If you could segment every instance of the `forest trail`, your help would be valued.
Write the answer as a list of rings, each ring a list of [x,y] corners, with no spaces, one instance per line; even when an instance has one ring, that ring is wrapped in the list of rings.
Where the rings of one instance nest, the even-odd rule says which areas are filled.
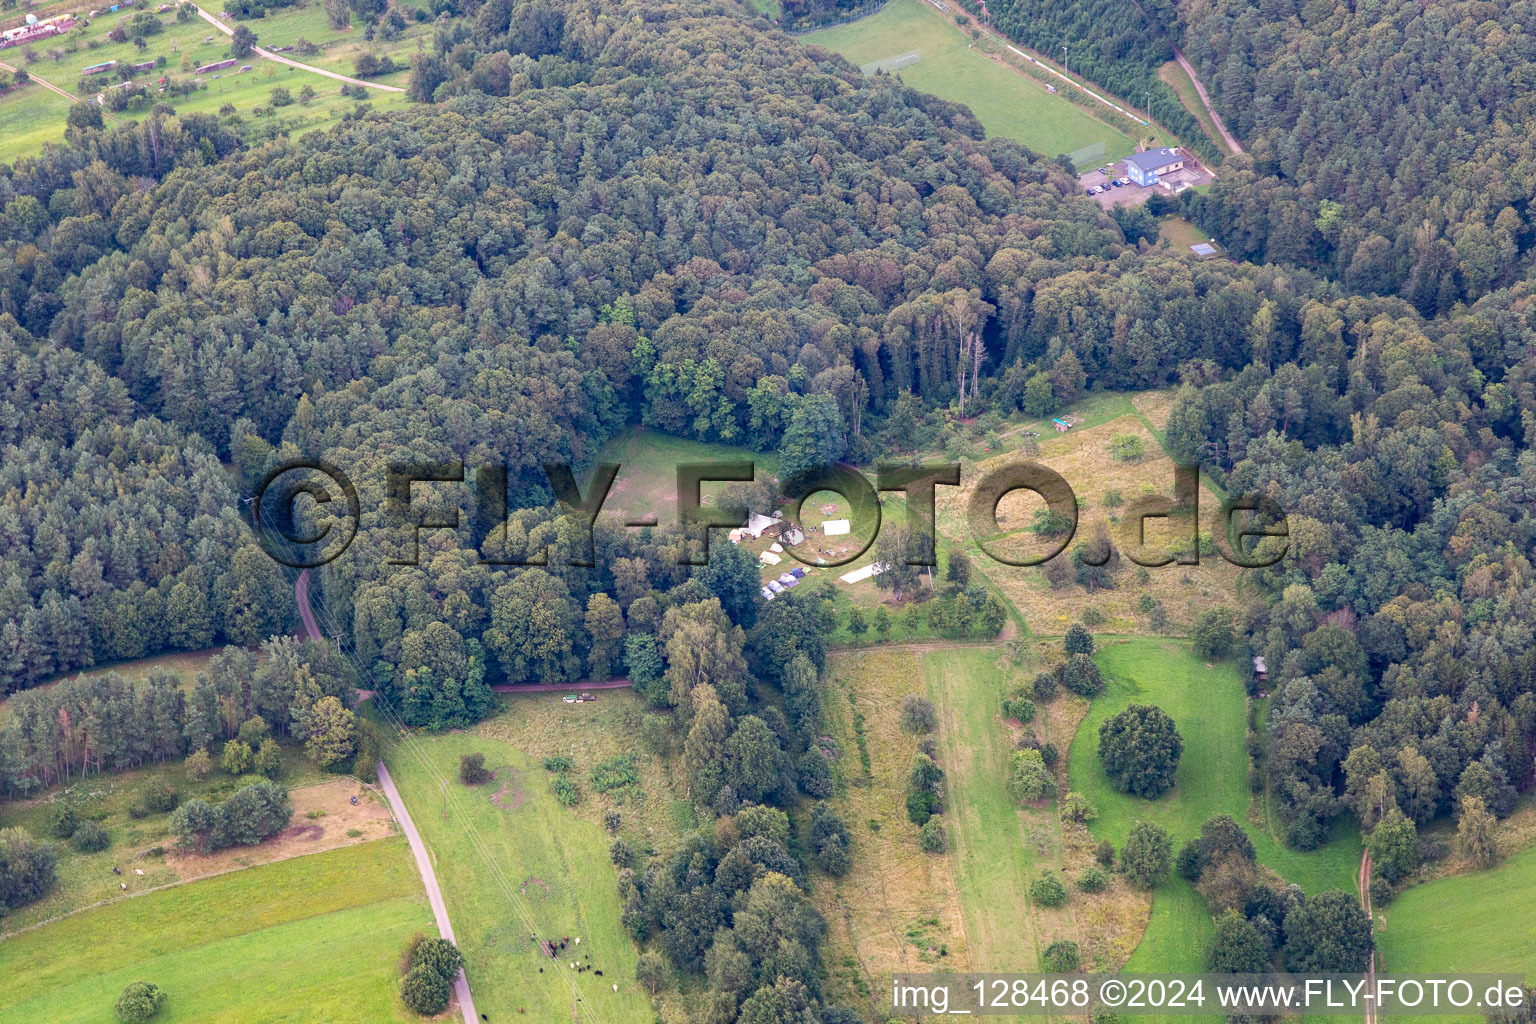
[[[252,51],[263,58],[346,83],[387,92],[400,93],[406,92],[402,88],[369,81],[347,76],[283,57],[256,45]],[[232,36],[234,30],[199,6],[196,11],[203,19],[226,35]]]
[[[401,796],[382,759],[377,766],[379,782],[395,818],[406,836],[419,871],[442,938],[454,943],[455,937],[431,860]],[[301,570],[295,582],[295,599],[307,634],[311,640],[320,641],[324,639],[315,621],[308,597],[310,569]],[[468,984],[465,972],[462,967],[454,981],[454,990],[465,1024],[478,1024],[479,1019]]]
[[[1370,895],[1371,871],[1372,865],[1370,853],[1367,849],[1363,854],[1358,878],[1358,882],[1362,907],[1370,922],[1372,935],[1374,936],[1374,918]],[[1369,991],[1376,991],[1376,954],[1373,947],[1370,957],[1367,979]],[[1377,1024],[1376,1012],[1373,1001],[1366,1001],[1364,1005],[1364,1024]]]
[[[1177,45],[1173,45],[1173,52],[1176,60],[1190,79],[1200,100],[1226,144],[1235,154],[1245,154],[1241,144],[1225,125],[1210,99],[1194,68]]]

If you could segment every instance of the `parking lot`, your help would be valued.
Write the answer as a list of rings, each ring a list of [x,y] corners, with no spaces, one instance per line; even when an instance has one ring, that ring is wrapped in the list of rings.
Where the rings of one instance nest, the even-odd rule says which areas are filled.
[[[1118,187],[1112,186],[1106,191],[1099,192],[1093,196],[1105,209],[1115,206],[1135,206],[1144,203],[1155,191],[1167,196],[1175,195],[1187,188],[1214,180],[1214,176],[1186,152],[1184,169],[1168,173],[1158,185],[1143,187],[1130,182]],[[1084,191],[1106,185],[1117,179],[1127,179],[1124,161],[1117,161],[1079,176],[1079,184]]]

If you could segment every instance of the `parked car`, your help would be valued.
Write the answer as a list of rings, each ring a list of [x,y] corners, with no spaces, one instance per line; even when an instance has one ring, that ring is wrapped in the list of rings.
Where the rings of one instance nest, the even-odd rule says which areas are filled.
[[[1085,195],[1092,196],[1096,194],[1096,188],[1089,188],[1085,189]]]

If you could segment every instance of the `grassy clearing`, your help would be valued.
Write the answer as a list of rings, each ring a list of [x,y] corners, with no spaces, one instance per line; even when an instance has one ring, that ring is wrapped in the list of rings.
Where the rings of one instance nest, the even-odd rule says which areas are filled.
[[[514,700],[509,711],[468,733],[422,738],[411,750],[398,746],[389,755],[390,768],[439,871],[438,875],[479,1008],[499,1020],[526,1008],[528,1020],[556,1021],[573,1012],[573,982],[582,997],[583,1016],[610,1021],[650,1020],[653,1004],[634,979],[637,950],[622,923],[616,871],[609,858],[610,835],[587,817],[612,804],[591,792],[587,776],[599,752],[633,748],[633,734],[617,727],[618,718],[585,722],[586,728],[545,736],[519,720],[533,696]],[[556,752],[576,755],[573,776],[586,796],[577,814],[561,806],[552,795],[541,757]],[[529,936],[581,937],[580,950],[605,977],[573,973],[564,963],[544,957]],[[483,752],[498,778],[471,791],[457,781],[458,757],[468,752]],[[451,782],[453,804],[445,816],[443,793],[421,762],[422,757]],[[647,792],[644,805],[661,805],[651,821],[666,817],[669,792]],[[565,708],[602,713],[620,703],[605,693],[597,704]],[[623,832],[645,847],[643,827],[631,820]],[[492,737],[498,734],[525,738],[529,750]],[[529,714],[527,718],[547,723],[555,719]],[[559,708],[559,695],[542,695]],[[479,845],[465,830],[473,824]]]
[[[1261,863],[1310,892],[1333,888],[1350,889],[1360,855],[1360,840],[1353,828],[1336,829],[1328,845],[1305,855],[1284,847],[1270,830],[1255,823],[1249,812],[1251,797],[1246,786],[1246,700],[1236,672],[1228,663],[1209,665],[1192,656],[1183,642],[1122,638],[1102,640],[1097,660],[1107,679],[1106,693],[1094,701],[1073,742],[1068,760],[1072,788],[1085,794],[1101,815],[1090,827],[1094,837],[1109,838],[1118,848],[1137,819],[1155,822],[1171,833],[1175,848],[1198,834],[1201,823],[1217,814],[1230,814],[1250,835]],[[1120,793],[1105,775],[1097,757],[1099,724],[1132,703],[1156,704],[1173,718],[1185,743],[1174,790],[1154,802]],[[1189,884],[1174,876],[1155,891],[1145,933],[1125,967],[1129,972],[1200,972],[1213,924],[1202,900]]]
[[[777,469],[777,456],[730,445],[707,443],[680,438],[636,427],[612,439],[603,447],[596,461],[603,463],[619,463],[621,468],[601,513],[619,523],[631,517],[654,516],[662,523],[675,523],[677,519],[677,466],[689,462],[754,462],[759,479],[771,478]],[[709,508],[729,483],[704,483],[701,487],[701,503]]]
[[[28,801],[0,803],[0,827],[19,826],[39,836],[46,835],[46,819],[54,802],[69,799],[82,820],[95,820],[110,832],[113,842],[107,850],[93,854],[81,854],[62,842],[56,844],[59,854],[57,885],[46,898],[8,914],[0,913],[0,932],[11,931],[123,895],[118,883],[126,883],[131,893],[235,867],[271,859],[265,846],[177,862],[154,850],[168,850],[175,846],[168,813],[134,819],[129,813],[151,783],[163,779],[185,800],[199,796],[214,801],[224,799],[245,781],[216,770],[200,782],[191,780],[180,761],[118,773],[93,776],[66,786],[57,786]],[[322,782],[353,787],[357,784],[325,773],[304,758],[301,745],[284,747],[284,770],[278,781],[291,788]],[[306,801],[321,798],[316,794],[294,799],[296,807],[308,809]],[[122,877],[111,873],[114,865],[123,868]],[[307,823],[300,813],[294,821]],[[202,862],[219,861],[214,867]]]
[[[323,1020],[337,1024],[369,1024],[414,1020],[395,995],[397,958],[411,934],[431,928],[431,916],[405,841],[392,839],[304,857],[158,892],[76,916],[0,942],[0,977],[25,978],[28,984],[0,986],[0,1022],[108,1022],[112,1004],[123,987],[134,980],[151,980],[169,992],[171,1000],[157,1021],[231,1024]]]
[[[1399,975],[1465,972],[1536,972],[1536,932],[1515,922],[1530,919],[1536,882],[1536,849],[1527,849],[1489,870],[1454,876],[1410,888],[1385,908],[1378,907],[1377,941],[1380,952],[1379,972]],[[1474,1022],[1482,1017],[1471,1016],[1461,1019]]]
[[[1210,241],[1210,236],[1188,220],[1175,215],[1166,215],[1159,220],[1159,244],[1165,240],[1172,250],[1182,255],[1193,256],[1189,246]]]
[[[1024,681],[1023,675],[1000,670],[996,650],[983,648],[928,653],[921,659],[928,696],[940,711],[939,741],[947,774],[947,821],[953,846],[953,868],[972,952],[972,970],[1032,970],[1044,948],[1057,938],[1076,938],[1070,904],[1054,910],[1030,905],[1026,894],[1030,883],[1044,871],[1060,868],[1058,827],[1053,807],[1019,808],[1005,788],[1013,744],[999,714],[1000,701],[1010,687]]]
[[[1133,139],[1060,97],[1049,93],[1038,82],[972,48],[967,35],[924,0],[892,0],[883,11],[853,23],[807,34],[803,40],[839,53],[860,66],[920,49],[921,61],[897,72],[906,85],[967,106],[990,134],[1012,138],[1048,157],[1104,142],[1107,160],[1119,159],[1134,151]]]

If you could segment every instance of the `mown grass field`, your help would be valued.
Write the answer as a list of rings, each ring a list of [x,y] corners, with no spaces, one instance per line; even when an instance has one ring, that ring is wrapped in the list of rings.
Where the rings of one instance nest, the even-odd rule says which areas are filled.
[[[40,152],[44,143],[62,140],[62,129],[71,102],[35,82],[23,87],[12,90],[0,98],[0,161],[10,162],[21,156]]]
[[[859,66],[920,50],[920,61],[897,72],[906,85],[967,106],[991,135],[1012,138],[1049,158],[1102,142],[1106,145],[1105,160],[1119,159],[1134,151],[1134,140],[1061,97],[1048,93],[1035,81],[970,48],[969,37],[924,0],[892,0],[881,13],[844,25],[807,34],[803,41],[837,52]]]
[[[0,985],[0,1023],[105,1024],[115,1020],[111,1007],[123,987],[136,980],[152,981],[171,997],[156,1023],[283,1024],[324,1020],[333,1024],[377,1024],[418,1020],[397,1000],[398,958],[412,934],[431,930],[431,916],[405,840],[388,839],[299,858],[175,887],[77,915],[0,942],[0,976],[26,983]]]
[[[1529,927],[1536,884],[1536,847],[1514,855],[1492,869],[1448,877],[1410,888],[1385,908],[1378,907],[1377,943],[1380,954],[1380,972],[1398,975],[1441,975],[1452,972],[1522,972],[1536,976],[1536,931]],[[1467,1016],[1466,1021],[1482,1020],[1477,1016]]]
[[[421,738],[410,746],[397,745],[388,756],[388,764],[435,863],[478,1008],[496,1020],[511,1020],[522,1008],[530,1021],[557,1021],[572,1015],[574,994],[581,996],[582,1019],[622,1022],[650,1020],[655,1015],[649,998],[635,980],[637,950],[622,922],[616,870],[609,859],[610,834],[585,816],[612,804],[592,793],[586,776],[597,759],[576,748],[574,777],[586,795],[577,812],[561,806],[550,791],[550,776],[540,764],[545,753],[573,751],[549,733],[532,751],[492,737],[500,731],[533,739],[517,722],[526,703],[536,701],[570,711],[602,711],[621,703],[608,691],[596,705],[562,706],[557,693],[515,698],[508,711],[467,733]],[[530,937],[580,937],[579,949],[604,976],[570,971],[567,961],[545,958]],[[609,722],[588,721],[580,736],[564,733],[572,748],[583,738],[615,752],[635,747],[634,735]],[[459,756],[480,751],[498,778],[478,788],[465,787],[456,779]],[[650,792],[644,798],[665,815],[671,807],[667,792]],[[422,758],[450,781],[446,817],[444,795]],[[643,848],[647,845],[643,825],[624,830]]]

